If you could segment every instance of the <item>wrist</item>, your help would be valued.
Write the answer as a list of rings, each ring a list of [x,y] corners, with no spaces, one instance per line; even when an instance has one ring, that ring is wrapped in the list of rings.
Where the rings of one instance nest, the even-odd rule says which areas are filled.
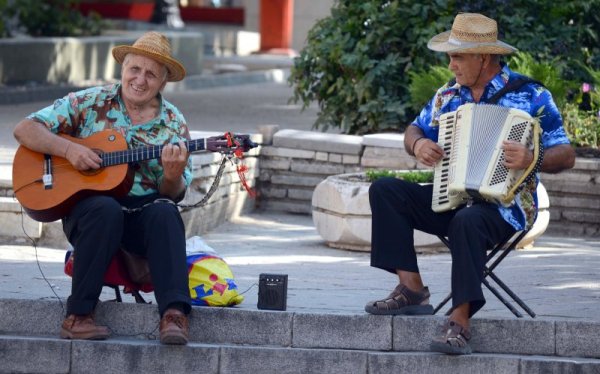
[[[420,136],[414,140],[412,144],[411,151],[414,156],[416,156],[416,151],[415,147],[416,147],[418,142],[421,140],[423,140],[427,138],[423,136]]]

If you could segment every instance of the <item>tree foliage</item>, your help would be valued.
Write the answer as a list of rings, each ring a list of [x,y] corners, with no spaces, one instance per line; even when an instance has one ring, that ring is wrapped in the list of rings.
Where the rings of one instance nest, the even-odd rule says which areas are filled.
[[[7,16],[16,18],[18,26],[27,34],[33,36],[76,36],[99,35],[102,28],[102,22],[100,16],[95,13],[86,17],[77,10],[76,6],[80,0],[18,0],[10,2],[6,2],[6,0],[0,0],[0,9],[4,2],[3,17],[6,21]],[[4,36],[9,36],[9,30],[5,30]]]
[[[314,128],[338,127],[342,133],[361,134],[390,130],[401,131],[414,117],[417,111],[413,95],[419,94],[409,90],[411,77],[432,67],[447,64],[447,56],[428,50],[426,44],[431,37],[450,28],[455,15],[459,12],[480,12],[498,21],[501,39],[530,54],[535,61],[552,65],[561,75],[547,85],[566,80],[590,80],[589,74],[582,66],[600,69],[600,45],[599,41],[600,23],[600,0],[553,2],[542,0],[436,0],[425,2],[417,2],[406,0],[337,0],[332,8],[330,16],[318,21],[308,34],[306,46],[295,60],[289,81],[294,87],[293,101],[300,102],[306,107],[316,101],[321,109]]]

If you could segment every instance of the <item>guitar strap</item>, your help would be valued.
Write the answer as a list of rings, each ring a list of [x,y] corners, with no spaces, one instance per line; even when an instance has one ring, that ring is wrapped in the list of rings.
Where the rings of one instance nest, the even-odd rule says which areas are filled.
[[[172,204],[180,208],[184,211],[194,208],[201,207],[205,206],[208,201],[217,189],[220,182],[221,177],[224,171],[225,165],[228,159],[227,156],[224,155],[216,175],[211,186],[208,191],[200,201],[194,204],[176,204],[173,200],[166,198],[159,198],[135,208],[129,208],[122,206],[122,210],[126,213],[133,213],[142,211],[145,208],[153,204],[158,203],[167,203]]]

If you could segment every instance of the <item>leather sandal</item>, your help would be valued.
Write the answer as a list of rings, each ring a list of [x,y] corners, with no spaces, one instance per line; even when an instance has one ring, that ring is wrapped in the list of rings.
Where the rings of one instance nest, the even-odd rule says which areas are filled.
[[[430,292],[426,286],[419,292],[412,291],[402,284],[399,284],[389,296],[383,300],[373,301],[369,302],[364,308],[367,313],[378,315],[433,315],[433,306],[429,302]]]
[[[464,355],[473,353],[468,341],[471,339],[471,335],[470,331],[454,321],[449,321],[444,324],[442,335],[433,339],[430,345],[431,351],[455,355]]]

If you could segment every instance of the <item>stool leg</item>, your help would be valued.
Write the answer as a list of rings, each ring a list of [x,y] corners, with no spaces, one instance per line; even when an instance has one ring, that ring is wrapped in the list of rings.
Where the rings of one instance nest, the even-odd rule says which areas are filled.
[[[445,304],[449,303],[448,302],[452,297],[452,293],[449,293],[444,300],[441,301],[436,307],[433,312],[434,316]]]
[[[525,302],[521,299],[500,279],[491,271],[487,272],[486,270],[487,275],[491,277],[515,302],[533,318],[537,315],[529,308]],[[490,288],[490,286],[487,287]]]
[[[113,289],[115,293],[115,301],[118,302],[122,302],[122,299],[120,291],[118,286],[114,285],[105,284],[105,286],[106,286]]]

